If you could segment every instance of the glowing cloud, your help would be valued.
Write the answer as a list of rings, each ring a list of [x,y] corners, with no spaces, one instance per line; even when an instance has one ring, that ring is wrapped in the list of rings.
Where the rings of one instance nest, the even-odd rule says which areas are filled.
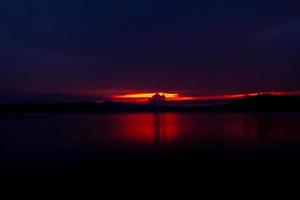
[[[233,99],[238,99],[243,98],[249,96],[255,96],[261,94],[283,95],[300,95],[300,92],[295,92],[275,91],[270,91],[266,92],[255,92],[251,93],[231,94],[218,95],[210,96],[184,96],[177,93],[170,93],[160,92],[157,94],[166,96],[167,101],[184,101],[199,100],[197,101],[206,100],[212,100]],[[117,101],[128,101],[139,102],[143,102],[147,101],[157,93],[154,92],[149,92],[145,93],[137,93],[123,94],[111,96],[111,98]]]
[[[130,94],[118,95],[114,96],[115,98],[120,99],[130,99],[145,98],[149,98],[155,95],[157,93],[136,93],[134,94]],[[166,98],[177,98],[178,96],[178,94],[174,93],[164,93],[160,92],[159,94],[161,95],[165,95]]]
[[[156,94],[163,95],[165,96],[167,101],[177,101],[192,100],[195,98],[193,97],[188,97],[182,96],[177,93],[169,93],[161,92],[157,93],[153,92],[148,92],[146,93],[136,93],[117,95],[111,97],[111,98],[118,101],[126,101],[143,102],[147,101],[151,98]]]

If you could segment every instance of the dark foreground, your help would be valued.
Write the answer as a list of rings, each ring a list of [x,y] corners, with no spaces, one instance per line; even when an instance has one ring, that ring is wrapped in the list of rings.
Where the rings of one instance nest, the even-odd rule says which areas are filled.
[[[1,143],[0,160],[1,165],[0,176],[5,177],[98,177],[105,178],[120,177],[129,178],[155,178],[168,177],[173,179],[180,178],[231,178],[235,177],[242,178],[295,177],[300,176],[300,113],[281,113],[140,113],[80,114],[27,114],[19,118],[4,118],[0,120]]]
[[[214,179],[221,178],[255,178],[264,179],[278,177],[300,177],[299,169],[300,165],[299,160],[299,151],[263,152],[247,153],[247,155],[242,155],[236,151],[230,152],[225,152],[221,149],[215,149],[216,153],[208,152],[203,153],[203,150],[197,150],[182,152],[164,152],[133,154],[127,153],[119,155],[111,153],[103,157],[74,159],[70,158],[62,160],[54,159],[50,159],[7,161],[2,161],[1,166],[1,177],[67,177],[90,178],[100,177],[103,178],[157,178],[166,177],[174,179],[179,178],[210,178]]]

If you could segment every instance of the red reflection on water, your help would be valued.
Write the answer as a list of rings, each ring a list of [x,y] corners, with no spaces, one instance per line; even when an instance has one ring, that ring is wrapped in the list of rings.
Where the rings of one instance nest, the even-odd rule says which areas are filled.
[[[178,115],[174,114],[157,114],[155,117],[156,122],[155,124],[156,130],[157,128],[156,132],[160,137],[160,142],[163,143],[172,143],[178,140],[179,134],[179,120]]]
[[[117,138],[118,136],[118,140],[124,140],[124,142],[145,143],[150,143],[153,141],[155,129],[153,125],[153,116],[151,115],[141,114],[135,115],[129,114],[121,117],[122,119],[118,120],[118,123],[115,132]]]
[[[242,146],[273,145],[289,143],[296,141],[300,142],[300,128],[299,124],[300,120],[300,115],[292,114],[288,114],[284,115],[280,113],[275,114],[269,113],[238,113],[234,114],[228,113],[136,113],[126,114],[110,114],[91,116],[89,114],[87,118],[81,119],[77,122],[82,125],[82,130],[85,139],[99,147],[115,147],[142,148],[163,147],[186,148],[195,147],[199,148],[208,146],[214,148],[224,145],[230,146],[235,145]]]
[[[156,113],[151,114],[130,114],[119,116],[117,122],[116,126],[114,130],[114,134],[117,140],[128,143],[134,143],[135,145],[139,144],[144,145],[149,145],[170,144],[175,142],[178,137],[179,133],[178,126],[178,115],[170,113],[168,114],[154,114]]]

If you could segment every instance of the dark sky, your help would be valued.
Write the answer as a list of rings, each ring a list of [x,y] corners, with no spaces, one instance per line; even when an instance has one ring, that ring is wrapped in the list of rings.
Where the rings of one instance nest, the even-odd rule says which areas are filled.
[[[80,0],[10,0],[0,2],[0,92],[47,93],[63,92],[74,93],[95,93],[102,94],[132,91],[175,91],[204,95],[271,90],[300,90],[300,2],[295,0],[218,0],[185,1],[179,0]]]

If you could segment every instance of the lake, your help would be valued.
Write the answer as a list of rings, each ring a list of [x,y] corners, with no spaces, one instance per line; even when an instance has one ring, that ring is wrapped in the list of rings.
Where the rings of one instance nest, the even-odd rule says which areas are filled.
[[[287,160],[298,162],[298,151],[300,147],[300,113],[127,113],[115,113],[111,114],[27,114],[23,117],[17,118],[0,118],[0,125],[1,159],[2,166],[15,166],[56,163],[86,163],[105,162],[113,160],[124,161],[157,160],[161,161],[170,160],[250,160],[275,161],[282,162]]]

